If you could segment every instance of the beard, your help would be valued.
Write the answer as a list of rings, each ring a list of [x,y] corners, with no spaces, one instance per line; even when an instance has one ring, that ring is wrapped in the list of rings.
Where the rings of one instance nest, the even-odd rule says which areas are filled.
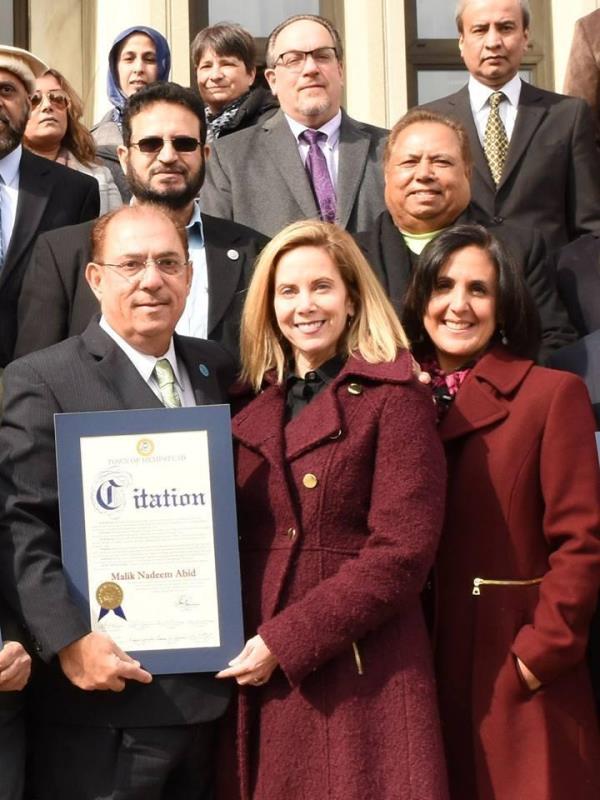
[[[29,114],[29,106],[24,102],[20,117],[16,120],[11,120],[4,110],[0,111],[0,123],[4,123],[0,128],[0,158],[4,157],[14,150],[21,142],[25,131]]]
[[[166,188],[158,190],[152,188],[149,181],[153,174],[151,170],[148,179],[144,180],[135,170],[129,162],[127,166],[126,177],[130,190],[137,201],[144,203],[153,203],[173,211],[182,209],[195,199],[204,181],[205,171],[205,163],[203,159],[201,165],[197,173],[186,175],[184,186],[180,188]],[[170,170],[185,176],[185,173],[176,169]]]

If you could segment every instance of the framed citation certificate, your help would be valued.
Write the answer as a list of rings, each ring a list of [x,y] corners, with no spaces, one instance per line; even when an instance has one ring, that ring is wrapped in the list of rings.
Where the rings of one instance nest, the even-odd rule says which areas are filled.
[[[60,414],[55,417],[62,554],[64,568],[73,595],[94,630],[104,632],[154,674],[213,671],[223,668],[243,647],[243,632],[230,418],[228,405],[182,408]]]

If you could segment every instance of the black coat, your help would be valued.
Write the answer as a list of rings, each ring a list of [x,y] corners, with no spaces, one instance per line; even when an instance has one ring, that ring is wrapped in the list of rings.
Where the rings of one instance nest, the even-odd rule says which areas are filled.
[[[20,166],[18,199],[15,222],[0,279],[0,367],[12,361],[17,333],[17,304],[22,285],[37,236],[43,232],[93,219],[98,216],[100,205],[98,183],[94,178],[23,150]]]

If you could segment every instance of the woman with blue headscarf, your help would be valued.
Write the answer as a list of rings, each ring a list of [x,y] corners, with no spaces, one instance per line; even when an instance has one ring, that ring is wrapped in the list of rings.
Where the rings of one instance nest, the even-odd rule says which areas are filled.
[[[97,155],[109,168],[125,201],[129,200],[130,194],[118,161],[116,147],[122,143],[121,124],[123,110],[129,97],[147,84],[168,79],[171,61],[169,45],[164,36],[153,28],[142,26],[134,26],[124,30],[115,38],[109,53],[109,66],[107,78],[107,91],[109,100],[113,106],[91,130],[97,146]]]

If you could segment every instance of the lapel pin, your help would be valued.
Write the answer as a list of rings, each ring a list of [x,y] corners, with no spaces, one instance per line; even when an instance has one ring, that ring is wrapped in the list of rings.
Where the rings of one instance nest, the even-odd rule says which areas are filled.
[[[200,373],[205,377],[208,377],[210,373],[209,369],[205,364],[201,363],[198,368]]]
[[[240,256],[239,252],[235,249],[229,249],[226,254],[229,259],[233,261],[234,261],[238,260]]]

